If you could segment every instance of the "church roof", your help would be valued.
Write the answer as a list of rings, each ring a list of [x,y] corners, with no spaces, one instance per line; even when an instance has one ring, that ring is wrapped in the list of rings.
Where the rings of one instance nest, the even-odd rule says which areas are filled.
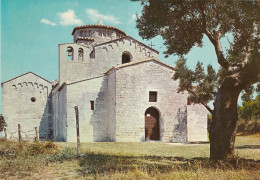
[[[173,70],[175,70],[175,69],[174,67],[167,64],[153,57],[151,58],[139,61],[132,62],[123,64],[113,67],[106,72],[105,74],[106,74],[113,69],[117,69],[115,70],[120,69],[126,67],[135,65],[140,64],[145,62],[154,61],[169,68]]]
[[[74,35],[74,34],[77,29],[90,28],[99,28],[112,29],[117,31],[125,35],[126,37],[126,33],[119,29],[111,26],[101,25],[103,24],[98,24],[96,25],[84,25],[75,27],[72,32],[72,35]]]
[[[29,72],[25,73],[21,75],[6,81],[2,82],[1,85],[3,85],[3,84],[11,81],[18,78],[31,73],[32,74],[48,82],[48,83],[52,83],[51,82],[36,74],[32,72]]]
[[[107,44],[118,41],[119,40],[125,39],[128,38],[132,39],[136,41],[140,44],[142,44],[142,46],[146,46],[145,47],[154,51],[158,53],[159,55],[159,51],[156,50],[141,42],[130,36],[125,36],[123,37],[109,41],[99,44],[95,45],[94,47],[95,47]]]
[[[85,37],[78,36],[76,39],[76,43],[78,40],[83,40],[94,41],[94,39],[93,38]]]

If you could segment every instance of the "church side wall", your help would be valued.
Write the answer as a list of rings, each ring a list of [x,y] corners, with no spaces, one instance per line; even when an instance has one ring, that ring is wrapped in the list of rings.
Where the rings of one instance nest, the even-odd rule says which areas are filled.
[[[80,136],[81,142],[105,141],[109,140],[107,132],[108,130],[107,107],[106,97],[107,87],[107,76],[101,76],[95,78],[80,82],[67,85],[67,92],[69,95],[67,101],[67,111],[68,117],[67,126],[68,142],[76,142],[76,130],[75,111],[74,107],[78,105],[79,112],[79,116]],[[94,110],[91,110],[91,102],[89,101],[94,101]]]
[[[67,87],[65,86],[58,91],[58,88],[60,87],[56,87],[52,92],[52,102],[53,120],[54,138],[55,140],[60,141],[66,141],[67,137],[67,106],[66,108],[67,100]]]
[[[196,104],[192,105],[187,106],[187,126],[188,136],[187,141],[191,142],[194,141],[208,141],[207,132],[207,112],[206,108],[202,105]]]
[[[185,94],[177,93],[178,82],[172,80],[173,70],[154,61],[149,61],[136,65],[125,67],[117,70],[116,73],[116,141],[132,141],[139,142],[145,140],[145,112],[147,108],[154,107],[159,111],[160,117],[160,140],[167,142],[178,142],[187,140],[187,128],[183,122],[185,118],[187,97]],[[157,91],[157,102],[149,102],[149,91]],[[177,137],[175,133],[180,131],[182,128],[183,134],[179,133]]]
[[[8,139],[14,139],[18,137],[18,124],[21,124],[22,135],[23,140],[33,140],[35,137],[35,127],[37,127],[40,139],[51,138],[52,136],[52,119],[49,94],[50,96],[51,85],[50,83],[38,77],[33,74],[29,73],[8,82],[2,84],[2,111],[8,126],[7,129],[7,133]]]

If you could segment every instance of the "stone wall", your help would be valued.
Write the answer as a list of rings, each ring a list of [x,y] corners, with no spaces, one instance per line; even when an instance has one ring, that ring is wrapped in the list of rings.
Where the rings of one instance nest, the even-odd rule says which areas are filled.
[[[27,73],[23,75],[9,81],[2,83],[2,111],[6,121],[8,125],[7,130],[8,135],[8,139],[18,138],[17,128],[19,123],[21,125],[22,133],[22,138],[26,140],[27,139],[34,139],[35,135],[35,131],[34,128],[37,127],[39,132],[39,137],[42,139],[49,138],[53,137],[52,124],[51,99],[49,98],[51,89],[51,83],[47,81],[33,73]]]
[[[107,99],[108,107],[107,112],[108,110],[108,115],[107,117],[109,122],[108,125],[108,136],[110,139],[110,141],[116,141],[116,79],[115,68],[108,73],[108,80]]]
[[[107,71],[114,66],[122,64],[122,54],[127,51],[131,53],[132,57],[131,61],[138,61],[146,59],[150,57],[158,57],[158,53],[155,51],[150,49],[146,46],[139,42],[129,37],[125,37],[125,38],[108,43],[102,44],[97,46],[93,49],[80,45],[71,43],[69,44],[60,44],[59,47],[60,64],[59,75],[60,84],[67,81],[75,81],[105,73]],[[73,53],[73,60],[68,60],[66,55],[67,47],[72,47],[74,52]],[[79,47],[83,49],[83,61],[79,61],[78,55],[78,51]],[[91,58],[90,55],[92,52],[93,56]]]
[[[67,108],[67,142],[76,142],[76,129],[75,112],[74,107],[78,105],[79,113],[80,138],[82,142],[105,141],[109,141],[108,134],[107,135],[108,130],[107,107],[106,97],[107,89],[107,76],[100,76],[92,78],[83,81],[72,83],[67,85],[67,104],[66,102]],[[91,110],[91,106],[90,101],[94,101],[94,110]]]
[[[191,142],[194,141],[208,141],[207,132],[207,112],[206,108],[202,105],[198,104],[193,104],[195,105],[188,105],[187,108],[187,133],[188,131],[187,137],[187,141]]]
[[[154,60],[148,61],[129,66],[125,65],[125,66],[117,69],[116,72],[116,142],[124,141],[127,142],[132,141],[139,142],[145,140],[145,132],[144,128],[145,124],[145,111],[150,107],[154,107],[159,111],[160,117],[160,140],[168,142],[178,141],[180,137],[175,137],[174,134],[176,130],[176,126],[180,121],[186,119],[178,119],[178,113],[184,109],[187,101],[187,95],[183,94],[177,93],[178,82],[172,80],[174,70]],[[149,102],[149,91],[157,91],[157,102]],[[179,133],[178,136],[183,136],[182,139],[186,139],[186,133]]]
[[[78,38],[86,37],[84,38],[93,38],[94,40],[92,44],[94,45],[109,41],[114,39],[123,37],[125,35],[114,29],[110,29],[99,27],[101,28],[95,27],[97,28],[89,27],[88,28],[84,28],[78,29],[75,31],[74,37],[74,41],[75,43]],[[85,41],[81,42],[84,43],[84,42]]]
[[[57,86],[56,88],[52,90],[52,101],[53,119],[54,137],[55,140],[60,141],[67,141],[67,88],[66,86],[62,86],[62,87]]]

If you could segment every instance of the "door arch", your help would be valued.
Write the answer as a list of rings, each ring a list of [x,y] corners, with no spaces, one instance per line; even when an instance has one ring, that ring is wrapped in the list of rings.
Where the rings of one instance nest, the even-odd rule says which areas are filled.
[[[153,140],[160,140],[160,132],[159,113],[157,109],[153,107],[149,107],[145,112],[145,139],[146,141]]]

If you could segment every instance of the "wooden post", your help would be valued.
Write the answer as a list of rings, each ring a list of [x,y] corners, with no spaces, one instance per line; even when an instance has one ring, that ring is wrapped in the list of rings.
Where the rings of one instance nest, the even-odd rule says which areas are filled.
[[[35,141],[38,141],[38,131],[36,126],[35,129]]]
[[[5,140],[6,142],[7,140],[7,135],[6,128],[4,128]]]
[[[80,141],[79,126],[79,122],[78,107],[77,106],[73,107],[75,108],[76,120],[76,126],[77,140],[77,156],[81,155],[80,154]]]
[[[21,126],[22,125],[18,124],[18,133],[19,143],[21,144],[22,139],[21,134]]]

